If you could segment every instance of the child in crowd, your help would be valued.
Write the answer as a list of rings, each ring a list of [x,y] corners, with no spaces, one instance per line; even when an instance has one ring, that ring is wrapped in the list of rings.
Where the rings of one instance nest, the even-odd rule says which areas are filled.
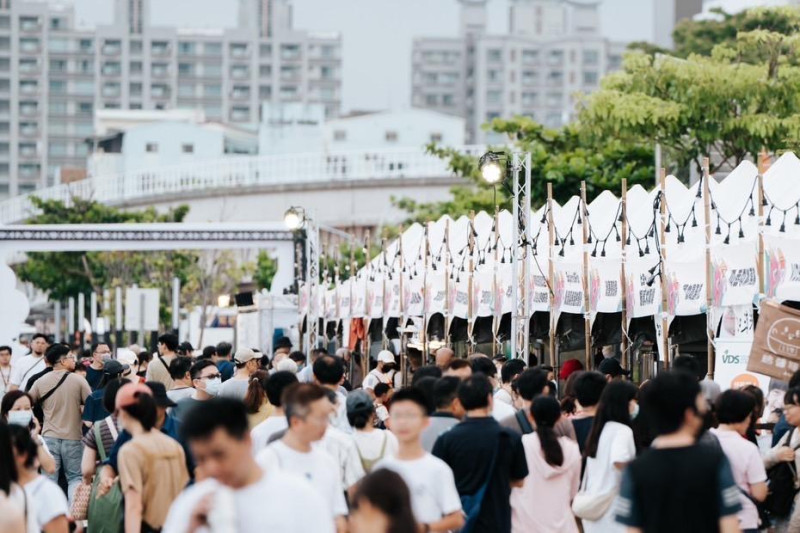
[[[389,418],[388,405],[391,399],[392,388],[388,384],[384,383],[378,383],[374,389],[375,398],[374,403],[376,416],[375,419],[375,427],[386,428],[386,422]]]

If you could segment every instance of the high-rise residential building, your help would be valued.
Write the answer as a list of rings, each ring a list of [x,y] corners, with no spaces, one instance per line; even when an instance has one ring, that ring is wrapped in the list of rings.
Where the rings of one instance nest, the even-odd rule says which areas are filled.
[[[691,18],[703,11],[703,0],[656,0],[654,3],[654,43],[663,48],[672,49],[674,44],[672,37],[673,30],[678,22],[682,20]]]
[[[337,117],[341,106],[341,37],[336,33],[318,34],[293,29],[290,0],[239,0],[239,27],[215,30],[193,30],[149,24],[149,0],[115,0],[113,24],[87,29],[76,27],[74,9],[31,0],[0,0],[0,198],[55,184],[63,177],[84,175],[90,139],[94,137],[94,111],[98,109],[201,109],[207,119],[236,124],[258,124],[261,102],[304,102],[322,104],[328,117]]]
[[[467,125],[467,142],[493,142],[499,139],[481,129],[481,125],[497,117],[528,116],[548,126],[557,127],[567,123],[574,112],[575,96],[577,92],[590,92],[598,87],[600,78],[606,73],[620,67],[625,44],[611,42],[600,34],[597,0],[511,0],[509,16],[510,26],[508,35],[492,35],[487,33],[486,0],[461,0],[461,21],[460,36],[453,38],[419,38],[414,41],[413,56],[412,102],[414,106],[432,109],[464,117]]]

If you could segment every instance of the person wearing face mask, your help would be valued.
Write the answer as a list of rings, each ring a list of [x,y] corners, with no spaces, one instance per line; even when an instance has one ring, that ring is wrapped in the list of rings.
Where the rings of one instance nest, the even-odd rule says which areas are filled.
[[[374,399],[374,388],[379,383],[384,383],[393,387],[396,364],[394,355],[389,350],[382,350],[377,357],[378,363],[376,368],[369,372],[363,382],[363,387]]]
[[[741,510],[740,491],[736,484],[728,461],[721,448],[698,444],[697,437],[703,426],[703,418],[708,406],[696,378],[683,372],[662,371],[652,381],[644,398],[644,407],[652,421],[657,435],[650,448],[629,464],[624,474],[618,500],[615,506],[616,522],[629,531],[654,532],[700,531],[736,532],[741,531],[737,515]]]
[[[238,348],[233,358],[233,362],[235,367],[235,372],[232,378],[223,383],[218,396],[235,398],[243,401],[246,395],[251,376],[259,369],[259,356],[252,349],[246,348]]]
[[[585,494],[605,505],[596,504],[595,507],[604,507],[604,511],[600,517],[593,520],[583,518],[583,532],[588,533],[625,533],[626,527],[614,521],[613,502],[619,490],[623,470],[636,456],[635,442],[631,425],[632,419],[638,411],[637,389],[631,382],[616,380],[607,385],[600,396],[593,424],[584,448],[586,463],[581,489]]]
[[[38,458],[39,464],[43,472],[47,474],[53,474],[56,469],[55,460],[47,447],[47,444],[41,436],[41,427],[32,410],[32,401],[30,395],[22,391],[18,390],[9,392],[3,396],[0,406],[0,418],[10,424],[14,424],[28,428],[34,441],[39,446],[38,451]]]
[[[192,395],[179,401],[176,406],[172,409],[171,414],[179,423],[191,409],[201,403],[219,395],[222,387],[221,375],[216,365],[212,362],[208,360],[201,360],[193,365],[190,370],[194,391]]]

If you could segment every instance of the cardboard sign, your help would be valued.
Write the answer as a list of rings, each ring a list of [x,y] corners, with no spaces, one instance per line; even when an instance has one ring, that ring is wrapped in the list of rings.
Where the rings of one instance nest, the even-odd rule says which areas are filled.
[[[781,305],[776,302],[768,300],[761,303],[760,316],[756,327],[754,342],[747,367],[748,371],[760,373],[784,381],[788,381],[796,371],[800,370],[800,311]]]

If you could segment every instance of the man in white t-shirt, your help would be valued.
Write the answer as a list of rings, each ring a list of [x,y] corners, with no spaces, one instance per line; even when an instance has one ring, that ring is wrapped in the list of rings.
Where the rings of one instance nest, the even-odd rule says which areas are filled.
[[[254,427],[251,431],[251,438],[253,442],[252,448],[254,456],[268,445],[270,441],[270,437],[276,433],[286,430],[288,426],[286,415],[283,406],[281,398],[285,389],[298,382],[296,375],[287,371],[277,371],[271,375],[267,381],[266,392],[268,400],[274,408],[271,415],[265,420]]]
[[[395,357],[389,350],[383,350],[379,352],[377,359],[378,363],[376,368],[369,372],[363,382],[363,389],[374,397],[374,387],[379,383],[385,383],[391,386],[394,384],[394,379],[396,364]]]
[[[264,469],[257,464],[253,458],[245,408],[241,402],[230,398],[218,398],[205,402],[187,414],[182,426],[197,466],[206,479],[184,490],[173,503],[162,531],[168,533],[206,532],[212,530],[257,533],[272,531],[304,533],[313,532],[333,533],[334,525],[327,503],[307,480],[277,468]]]
[[[348,512],[338,466],[332,457],[321,447],[311,445],[323,438],[328,427],[331,408],[325,389],[317,385],[300,383],[286,389],[283,400],[289,423],[289,427],[282,439],[274,442],[257,454],[256,460],[261,467],[268,471],[281,470],[299,475],[309,481],[326,503],[325,508],[329,510],[336,523],[338,533],[342,533],[347,530],[346,516]],[[303,512],[308,513],[311,508],[307,506]]]
[[[14,362],[9,382],[8,391],[20,389],[24,391],[30,378],[34,375],[44,370],[46,366],[44,356],[48,346],[47,340],[45,334],[36,333],[30,343],[31,353],[21,358]]]
[[[333,404],[335,409],[330,422],[332,426],[345,433],[351,434],[353,431],[347,419],[346,404],[346,395],[340,391],[340,386],[344,379],[344,363],[342,359],[338,357],[329,355],[323,355],[316,360],[313,365],[314,382],[332,393],[329,398]]]
[[[12,350],[10,346],[0,346],[0,399],[9,390],[11,374],[11,364]]]
[[[428,424],[427,400],[423,392],[410,386],[395,393],[390,410],[390,426],[399,443],[399,448],[396,456],[383,459],[375,465],[375,469],[385,468],[395,471],[403,477],[410,491],[413,511],[418,522],[423,525],[425,531],[444,531],[457,530],[464,524],[461,502],[452,471],[444,461],[426,452],[422,446],[421,437],[422,432]]]

